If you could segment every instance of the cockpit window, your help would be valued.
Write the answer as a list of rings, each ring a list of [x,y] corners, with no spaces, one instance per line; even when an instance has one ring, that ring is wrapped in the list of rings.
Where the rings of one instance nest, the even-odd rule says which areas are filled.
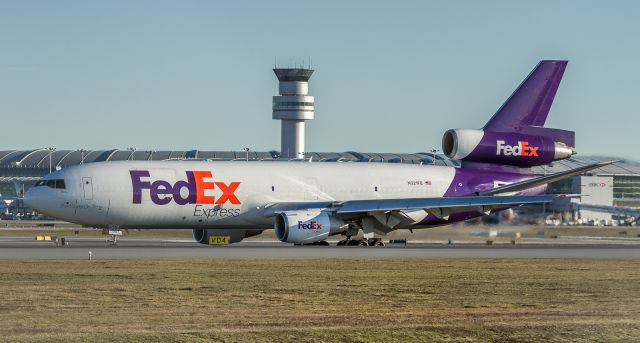
[[[41,180],[37,182],[34,186],[35,187],[46,186],[50,188],[59,189],[66,189],[66,187],[64,179],[50,179],[48,180]]]
[[[66,182],[62,179],[57,179],[55,183],[55,188],[60,189],[64,189],[66,188],[65,183]]]

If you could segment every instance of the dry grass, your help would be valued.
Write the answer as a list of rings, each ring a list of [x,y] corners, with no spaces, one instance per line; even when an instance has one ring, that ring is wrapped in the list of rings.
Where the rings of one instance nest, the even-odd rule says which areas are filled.
[[[617,341],[640,341],[640,261],[554,260],[413,260],[409,261],[307,260],[284,261],[230,260],[146,261],[124,260],[117,261],[0,261],[0,337],[6,341],[149,342],[262,341],[333,341],[356,342],[379,341],[442,341],[446,342],[469,341]]]

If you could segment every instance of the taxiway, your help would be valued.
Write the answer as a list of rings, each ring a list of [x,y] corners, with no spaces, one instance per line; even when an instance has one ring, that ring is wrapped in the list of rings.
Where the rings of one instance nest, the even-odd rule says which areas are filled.
[[[0,259],[53,259],[57,260],[72,259],[88,259],[91,251],[91,258],[104,260],[121,259],[532,259],[640,259],[640,244],[586,244],[522,244],[516,245],[502,244],[489,246],[480,244],[457,244],[451,245],[428,243],[411,243],[407,245],[389,245],[382,247],[295,246],[272,241],[247,241],[228,246],[207,246],[184,240],[138,239],[121,239],[115,247],[107,244],[104,239],[86,238],[69,240],[69,246],[56,246],[51,242],[34,241],[19,237],[5,237],[0,240]]]

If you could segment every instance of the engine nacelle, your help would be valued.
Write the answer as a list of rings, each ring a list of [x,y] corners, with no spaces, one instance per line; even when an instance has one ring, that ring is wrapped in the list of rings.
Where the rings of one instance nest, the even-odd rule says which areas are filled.
[[[495,132],[467,129],[453,129],[445,132],[442,142],[443,151],[449,158],[472,162],[495,163],[526,167],[544,165],[553,161],[565,159],[571,157],[575,152],[573,148],[562,142],[556,141],[551,137],[509,132]]]
[[[209,244],[209,237],[214,236],[229,236],[229,243],[236,243],[241,241],[246,238],[258,235],[263,232],[260,230],[231,229],[230,229],[193,229],[192,232],[194,240],[202,244]]]
[[[349,227],[343,220],[336,218],[325,212],[319,211],[291,211],[279,213],[276,217],[274,227],[276,236],[281,242],[295,243],[300,244],[318,242],[324,240],[330,235],[344,232]]]

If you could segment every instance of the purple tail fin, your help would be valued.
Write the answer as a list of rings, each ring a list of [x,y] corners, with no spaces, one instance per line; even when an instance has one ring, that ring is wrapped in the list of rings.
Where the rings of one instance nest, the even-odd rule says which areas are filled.
[[[540,62],[523,82],[502,106],[487,123],[484,127],[484,131],[503,132],[521,132],[526,131],[528,126],[542,127],[545,122],[568,61],[552,60],[545,60]]]
[[[571,131],[544,127],[544,125],[568,61],[541,61],[497,112],[481,130],[455,129],[446,131],[443,140],[443,151],[450,158],[457,159],[465,163],[479,163],[485,165],[514,166],[525,168],[547,164],[555,161],[569,158],[575,154],[575,133]]]

